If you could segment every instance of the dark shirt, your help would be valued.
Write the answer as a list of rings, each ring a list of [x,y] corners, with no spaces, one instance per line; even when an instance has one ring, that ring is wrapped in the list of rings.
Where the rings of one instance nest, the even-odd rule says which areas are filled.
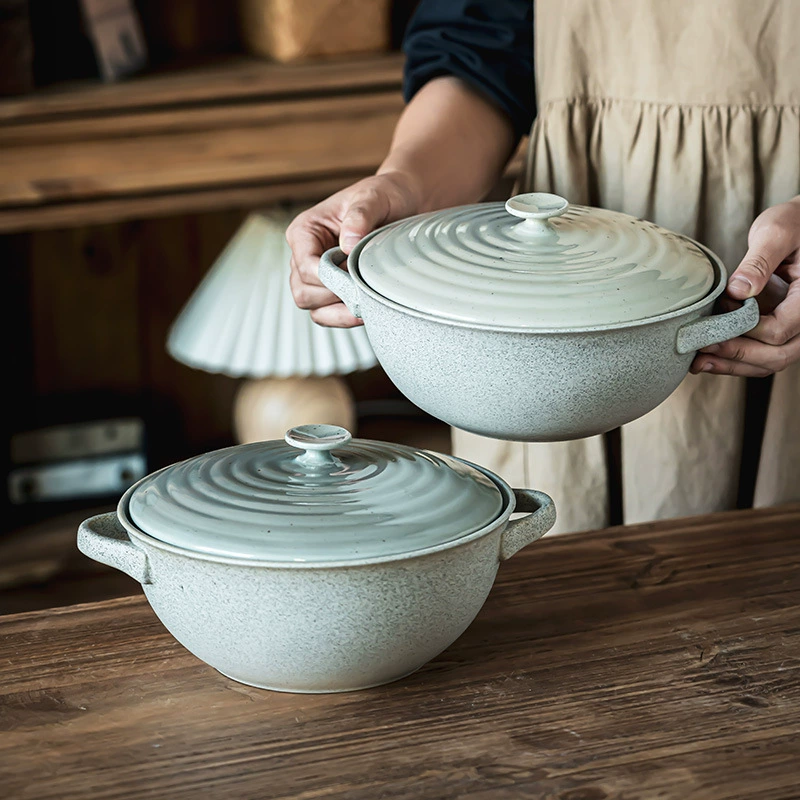
[[[428,81],[437,76],[452,75],[461,79],[496,105],[509,116],[518,137],[527,136],[535,114],[535,94],[533,64],[533,0],[421,0],[407,26],[403,42],[403,50],[406,56],[404,79],[404,95],[407,102]]]

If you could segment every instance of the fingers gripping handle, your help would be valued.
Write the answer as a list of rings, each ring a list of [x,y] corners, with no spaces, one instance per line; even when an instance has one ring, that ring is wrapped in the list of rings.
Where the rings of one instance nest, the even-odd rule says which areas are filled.
[[[688,354],[709,346],[740,336],[754,328],[759,320],[759,309],[755,298],[748,298],[740,308],[726,313],[703,317],[681,327],[678,331],[676,343],[676,349],[679,354]]]

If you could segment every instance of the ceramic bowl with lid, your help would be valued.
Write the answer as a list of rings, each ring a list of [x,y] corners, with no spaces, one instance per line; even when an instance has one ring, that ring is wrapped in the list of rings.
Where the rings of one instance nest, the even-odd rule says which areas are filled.
[[[500,202],[487,202],[423,214],[386,225],[365,237],[347,257],[336,247],[323,254],[319,277],[363,322],[377,358],[397,387],[414,403],[432,415],[456,427],[495,438],[528,441],[568,440],[605,432],[647,413],[668,397],[686,375],[697,349],[746,333],[758,323],[758,308],[754,298],[726,314],[711,315],[714,304],[726,288],[727,272],[717,255],[693,240],[627,214],[585,206],[573,206],[554,194],[531,193]]]
[[[139,581],[154,612],[177,640],[199,658],[233,680],[258,687],[295,692],[347,691],[387,683],[413,672],[454,642],[474,620],[491,590],[500,562],[545,534],[556,521],[553,500],[539,491],[512,489],[495,474],[460,459],[402,445],[351,438],[346,429],[311,424],[290,430],[284,439],[224,448],[180,462],[146,476],[124,493],[115,512],[90,517],[78,529],[78,548],[87,556],[125,572]],[[530,513],[510,521],[513,511]]]

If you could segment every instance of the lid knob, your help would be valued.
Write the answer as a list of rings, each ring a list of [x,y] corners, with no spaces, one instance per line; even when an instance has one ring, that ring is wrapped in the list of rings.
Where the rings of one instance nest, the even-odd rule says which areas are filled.
[[[511,214],[521,218],[525,221],[519,226],[520,232],[531,235],[539,235],[553,232],[553,227],[547,220],[565,213],[569,206],[568,201],[560,196],[548,193],[527,193],[514,196],[506,201],[505,208]]]
[[[347,444],[352,438],[351,433],[342,427],[324,424],[311,424],[294,427],[285,433],[285,441],[290,445],[304,451],[304,453],[298,456],[298,461],[309,466],[326,466],[335,465],[341,463],[329,451]]]

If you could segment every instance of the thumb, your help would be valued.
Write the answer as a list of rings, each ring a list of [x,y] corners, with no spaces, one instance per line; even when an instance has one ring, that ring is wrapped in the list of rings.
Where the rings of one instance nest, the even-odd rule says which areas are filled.
[[[748,250],[740,264],[730,277],[728,283],[728,294],[735,299],[742,300],[756,296],[764,290],[773,274],[786,256],[784,244],[775,234],[774,225],[754,225],[750,233]]]
[[[356,196],[347,209],[343,218],[340,230],[339,243],[343,251],[348,254],[359,241],[385,220],[387,210],[380,195],[376,194]]]

